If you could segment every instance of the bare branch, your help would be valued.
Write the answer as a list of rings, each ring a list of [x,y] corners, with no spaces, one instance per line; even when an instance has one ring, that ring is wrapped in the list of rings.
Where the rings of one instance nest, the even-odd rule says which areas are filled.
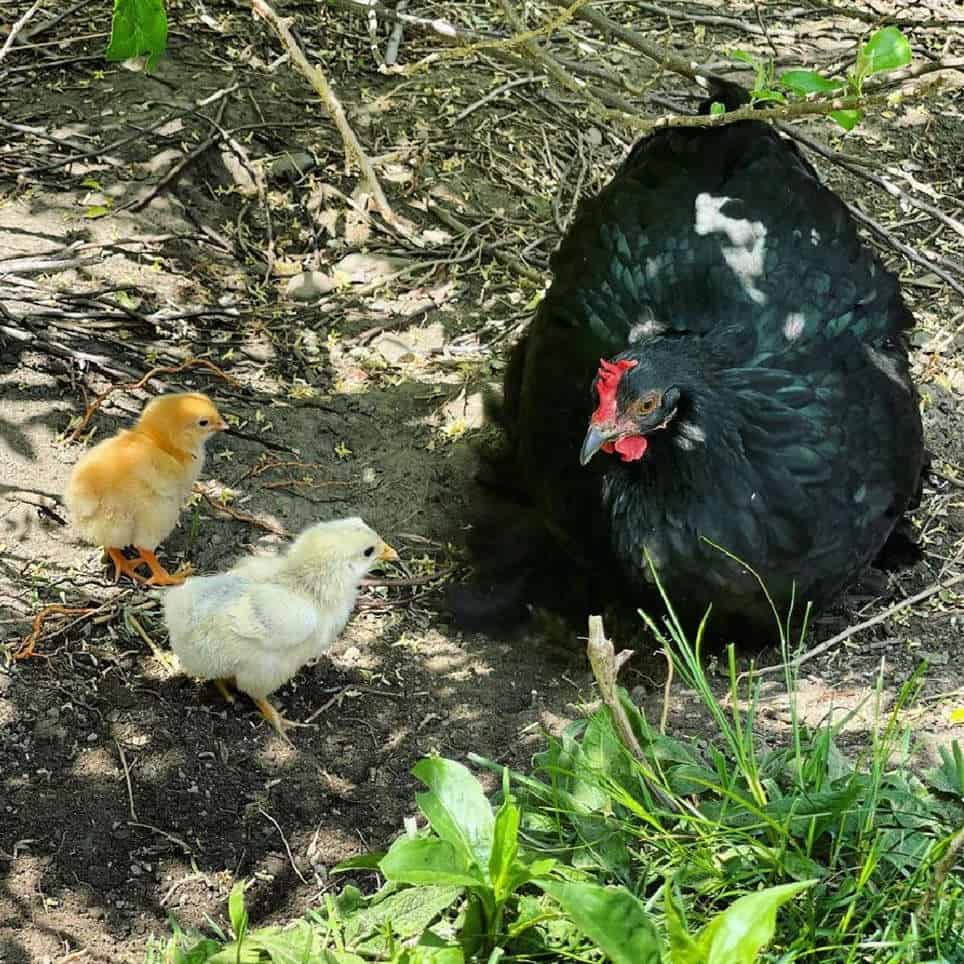
[[[289,20],[280,18],[266,0],[250,0],[255,14],[267,20],[287,50],[290,61],[314,88],[341,136],[347,157],[352,158],[357,162],[375,207],[387,223],[408,238],[415,232],[412,225],[394,213],[385,195],[373,166],[350,124],[342,106],[322,70],[310,63],[288,26]]]

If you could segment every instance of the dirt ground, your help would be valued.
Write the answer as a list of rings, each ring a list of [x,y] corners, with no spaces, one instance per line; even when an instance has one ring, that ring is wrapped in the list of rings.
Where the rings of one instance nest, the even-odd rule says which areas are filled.
[[[461,758],[471,751],[520,766],[592,696],[581,645],[531,635],[498,641],[454,632],[441,605],[441,585],[465,573],[461,547],[482,423],[480,392],[499,378],[504,350],[524,324],[547,275],[547,258],[578,197],[603,182],[633,139],[626,130],[589,123],[574,97],[527,79],[528,68],[489,60],[444,60],[417,74],[377,71],[363,17],[300,7],[302,40],[331,73],[397,211],[417,224],[422,247],[402,243],[364,213],[366,195],[345,169],[340,143],[306,85],[278,57],[276,40],[241,8],[171,4],[170,51],[151,76],[102,61],[107,8],[92,15],[52,2],[41,13],[55,23],[14,46],[0,66],[0,546],[0,833],[0,961],[142,961],[149,936],[166,933],[168,913],[189,925],[223,919],[226,896],[235,877],[255,878],[248,907],[256,924],[295,917],[339,880],[328,873],[337,861],[387,843],[414,808],[412,766],[426,752]],[[334,651],[275,695],[287,717],[307,722],[286,746],[243,700],[233,707],[166,664],[157,592],[112,585],[95,548],[78,543],[67,522],[60,493],[83,445],[125,426],[153,393],[191,389],[210,392],[233,425],[210,445],[204,487],[161,552],[207,573],[320,519],[359,513],[399,550],[405,566],[363,591],[357,614]],[[851,596],[814,626],[813,645],[963,571],[962,300],[942,276],[894,251],[895,241],[964,284],[964,103],[959,72],[943,82],[915,100],[893,104],[843,140],[821,119],[799,128],[859,171],[811,154],[826,179],[881,226],[873,238],[901,278],[919,323],[913,342],[933,469],[915,520],[925,560],[890,575],[879,597]],[[925,759],[955,736],[948,713],[964,700],[961,596],[944,589],[841,642],[802,669],[798,700],[808,722],[855,709],[848,740],[858,750],[874,722],[874,685],[881,674],[884,707],[923,659],[922,693],[905,712]],[[77,441],[67,439],[88,403],[111,387],[203,355],[233,379],[196,367],[110,394]],[[823,18],[784,49],[791,60],[848,45],[854,25]],[[664,671],[657,655],[640,651],[623,682],[658,713]],[[96,612],[51,616],[30,660],[12,660],[40,607],[57,604]],[[692,694],[674,689],[670,720],[676,730],[700,734]],[[777,736],[788,711],[782,686],[767,683],[762,724]],[[432,34],[405,33],[403,63],[439,50]],[[303,301],[303,269],[324,272],[333,290]],[[874,176],[941,212],[943,220],[883,189]],[[671,98],[685,88],[667,73],[654,90]],[[941,51],[932,33],[921,32],[914,49]],[[483,104],[484,95],[509,79],[519,82]],[[726,34],[695,36],[708,52]],[[29,9],[18,1],[8,23]]]

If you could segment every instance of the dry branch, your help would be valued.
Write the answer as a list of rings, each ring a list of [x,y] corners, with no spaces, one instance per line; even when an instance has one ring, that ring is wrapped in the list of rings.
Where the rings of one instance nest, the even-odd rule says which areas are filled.
[[[690,808],[685,802],[673,798],[658,785],[649,773],[644,752],[633,730],[625,709],[622,705],[616,683],[619,670],[634,653],[629,649],[616,654],[612,641],[606,638],[601,616],[593,615],[589,617],[589,633],[587,645],[587,653],[592,671],[597,683],[602,701],[610,711],[614,725],[622,742],[644,767],[643,773],[648,787],[656,799],[674,814]]]
[[[290,61],[312,86],[318,95],[341,136],[347,157],[354,158],[358,165],[375,207],[387,223],[406,237],[410,237],[415,233],[412,225],[394,213],[384,193],[372,164],[350,124],[342,106],[322,70],[310,63],[289,28],[289,20],[281,18],[265,0],[250,0],[255,14],[267,20],[287,50]]]
[[[765,675],[797,669],[804,663],[826,652],[847,639],[890,618],[898,613],[919,603],[944,590],[949,589],[964,582],[964,573],[934,584],[928,588],[891,606],[869,619],[850,627],[788,662],[752,670],[756,675]]]
[[[124,383],[115,385],[99,395],[87,407],[77,426],[73,429],[68,437],[69,441],[73,442],[77,440],[86,428],[93,416],[107,398],[118,391],[125,390],[131,391],[141,389],[154,377],[159,374],[175,374],[193,367],[202,366],[236,387],[240,387],[238,382],[207,359],[196,359],[192,358],[177,366],[160,366],[153,368],[140,379],[134,382]]]

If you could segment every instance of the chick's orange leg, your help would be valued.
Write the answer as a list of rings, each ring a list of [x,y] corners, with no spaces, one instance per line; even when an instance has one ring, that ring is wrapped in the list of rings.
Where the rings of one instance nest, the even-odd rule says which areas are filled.
[[[146,580],[146,585],[161,586],[178,585],[184,582],[186,575],[170,574],[162,565],[152,550],[140,547],[135,547],[139,553],[138,564],[142,563],[147,565],[151,572],[151,577]]]
[[[134,559],[128,559],[124,554],[122,549],[111,547],[105,547],[107,553],[114,565],[114,579],[115,583],[119,581],[121,575],[126,575],[136,583],[141,583],[145,581],[143,576],[138,573],[137,569],[145,560],[139,557]]]
[[[235,698],[228,688],[229,680],[222,678],[217,678],[213,680],[215,688],[226,702],[232,705],[235,701]]]
[[[255,704],[263,717],[275,730],[280,736],[290,743],[290,739],[285,731],[285,727],[289,724],[273,705],[265,698],[252,698]]]

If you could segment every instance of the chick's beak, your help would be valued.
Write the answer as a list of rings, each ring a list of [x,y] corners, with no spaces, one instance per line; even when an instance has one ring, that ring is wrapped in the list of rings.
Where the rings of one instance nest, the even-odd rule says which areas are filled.
[[[222,418],[219,418],[213,427],[213,431],[226,431],[229,427],[228,423]]]
[[[581,466],[587,465],[592,458],[609,439],[609,435],[590,423],[589,429],[584,439],[580,453],[579,461]]]
[[[386,543],[383,543],[382,548],[377,558],[379,561],[390,562],[399,560],[398,553],[391,546]]]

